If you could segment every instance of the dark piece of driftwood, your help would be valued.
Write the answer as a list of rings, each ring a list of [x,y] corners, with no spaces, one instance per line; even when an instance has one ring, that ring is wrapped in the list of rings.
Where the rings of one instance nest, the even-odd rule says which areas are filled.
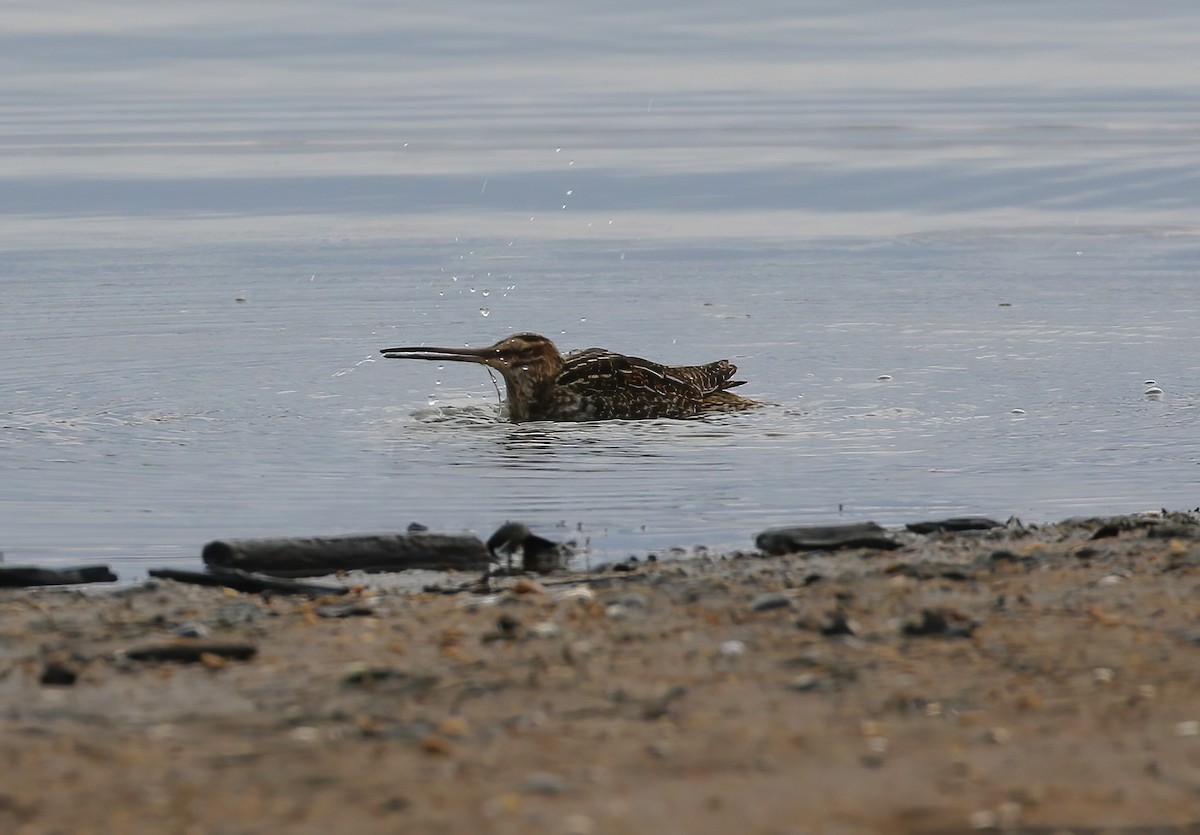
[[[927,534],[940,531],[953,532],[984,530],[1005,526],[1002,523],[989,518],[977,516],[970,516],[966,517],[955,517],[942,520],[905,524],[908,530],[919,534]]]
[[[148,573],[152,577],[199,585],[226,587],[248,593],[274,592],[284,594],[303,594],[312,596],[341,595],[348,593],[350,588],[342,586],[304,582],[282,578],[277,578],[235,569],[210,566],[207,572],[199,572],[171,569],[151,569]]]
[[[460,570],[485,569],[492,559],[483,543],[476,536],[416,532],[408,534],[369,535],[321,538],[286,538],[247,540],[219,540],[208,543],[203,549],[202,558],[206,565],[255,571],[278,576],[311,576],[346,570],[375,572],[411,569]]]
[[[755,541],[758,548],[766,553],[776,555],[812,550],[824,550],[844,548],[867,548],[891,550],[901,547],[900,543],[888,536],[886,530],[872,522],[845,525],[784,527],[769,529],[758,534]]]
[[[21,587],[108,582],[115,582],[118,578],[106,565],[56,569],[37,567],[11,566],[0,567],[0,587]]]
[[[189,640],[143,646],[127,650],[124,654],[128,658],[139,661],[168,661],[188,663],[200,662],[205,655],[238,660],[247,660],[256,654],[256,648],[251,644],[212,642]]]

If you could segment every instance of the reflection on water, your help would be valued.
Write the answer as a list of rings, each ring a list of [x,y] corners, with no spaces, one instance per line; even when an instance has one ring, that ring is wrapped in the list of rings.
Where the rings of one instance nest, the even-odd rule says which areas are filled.
[[[539,3],[476,4],[441,13],[365,2],[211,3],[191,8],[124,0],[121,28],[109,26],[113,10],[71,0],[51,13],[32,3],[13,12],[0,35],[0,294],[0,544],[10,562],[110,560],[128,574],[164,562],[194,563],[209,538],[401,530],[410,522],[486,533],[507,519],[588,539],[596,560],[690,543],[744,547],[767,525],[979,513],[1036,519],[1198,503],[1196,345],[1200,146],[1192,119],[1200,53],[1182,33],[1197,30],[1197,9],[1153,15],[1124,4],[1065,2],[1029,18],[1010,4],[879,4],[850,13],[837,4],[590,4],[547,16]],[[494,385],[475,369],[408,368],[378,360],[377,348],[397,344],[488,344],[513,331],[545,332],[566,350],[596,345],[681,365],[729,356],[764,409],[695,421],[510,426],[503,421]]]

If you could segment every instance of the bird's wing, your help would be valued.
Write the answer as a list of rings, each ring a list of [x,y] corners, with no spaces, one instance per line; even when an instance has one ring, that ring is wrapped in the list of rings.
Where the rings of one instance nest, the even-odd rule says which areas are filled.
[[[642,389],[660,396],[677,396],[698,400],[708,393],[725,389],[738,384],[729,380],[737,369],[725,360],[701,366],[667,366],[636,357],[628,356],[597,348],[590,348],[567,356],[557,384],[565,388],[575,388],[596,392]]]

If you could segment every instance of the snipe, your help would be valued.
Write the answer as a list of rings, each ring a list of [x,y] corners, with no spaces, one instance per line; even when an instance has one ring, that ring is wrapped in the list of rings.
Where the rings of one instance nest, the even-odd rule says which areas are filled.
[[[670,366],[593,347],[563,356],[551,340],[536,333],[520,333],[483,348],[399,347],[380,350],[388,358],[480,363],[498,371],[505,380],[509,420],[515,423],[540,420],[575,421],[624,419],[685,418],[709,413],[737,411],[753,408],[759,404],[728,391],[744,382],[732,379],[737,367],[725,360],[695,366]]]

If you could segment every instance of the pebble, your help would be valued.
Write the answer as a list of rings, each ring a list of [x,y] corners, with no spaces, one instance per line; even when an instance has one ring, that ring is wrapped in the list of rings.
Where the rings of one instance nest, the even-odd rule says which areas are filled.
[[[545,586],[533,580],[522,578],[515,583],[512,589],[514,593],[519,595],[532,594],[546,594],[547,590]]]
[[[566,590],[561,593],[561,599],[568,600],[577,600],[585,602],[593,600],[595,596],[594,592],[589,588],[585,586],[575,586]]]
[[[526,777],[524,784],[524,789],[527,793],[547,795],[560,795],[566,792],[568,788],[568,782],[562,776],[548,772],[533,772]]]
[[[818,676],[811,674],[798,674],[792,678],[788,685],[791,690],[798,692],[805,692],[817,689],[821,684],[821,680]]]
[[[207,627],[202,624],[194,622],[187,622],[177,625],[170,633],[178,637],[191,638],[207,638],[212,633]]]
[[[316,743],[322,740],[322,733],[320,729],[312,726],[299,726],[291,730],[288,735],[292,739],[299,742],[308,743]]]
[[[1115,670],[1105,667],[1100,667],[1093,670],[1093,679],[1096,684],[1108,684],[1113,682],[1115,677]]]
[[[832,637],[845,635],[852,636],[858,634],[859,628],[857,622],[850,618],[843,611],[832,611],[819,628],[820,633],[827,637]]]
[[[769,611],[771,610],[790,607],[792,599],[789,595],[782,593],[766,593],[755,598],[750,605],[750,611],[755,612]]]
[[[610,603],[622,606],[628,609],[645,609],[648,605],[648,598],[643,594],[636,592],[627,592],[610,598]]]
[[[746,650],[746,646],[742,641],[734,640],[730,640],[722,643],[719,647],[720,654],[727,657],[735,657],[744,654]]]
[[[52,661],[46,664],[40,677],[40,684],[48,686],[69,686],[74,685],[77,679],[77,673],[69,667],[61,663]]]
[[[583,814],[572,814],[567,816],[563,820],[563,831],[564,835],[591,835],[595,830],[595,823],[593,819]]]
[[[962,613],[948,608],[925,609],[918,618],[906,622],[902,629],[904,635],[914,636],[970,637],[979,624]]]
[[[323,618],[337,619],[360,616],[370,616],[374,614],[374,610],[369,606],[359,602],[343,602],[319,606],[314,610],[316,615]]]
[[[970,814],[968,818],[968,824],[970,828],[975,830],[992,829],[997,828],[998,818],[997,814],[991,810],[980,810]]]
[[[1192,720],[1187,720],[1176,724],[1174,730],[1175,735],[1179,737],[1191,737],[1200,735],[1200,721]]]
[[[1001,745],[1005,744],[1011,740],[1013,734],[1009,730],[1003,727],[994,727],[985,732],[984,739],[992,744]]]
[[[544,621],[536,624],[532,627],[531,632],[535,637],[543,639],[549,639],[556,638],[561,636],[561,630],[558,624],[551,621]]]

